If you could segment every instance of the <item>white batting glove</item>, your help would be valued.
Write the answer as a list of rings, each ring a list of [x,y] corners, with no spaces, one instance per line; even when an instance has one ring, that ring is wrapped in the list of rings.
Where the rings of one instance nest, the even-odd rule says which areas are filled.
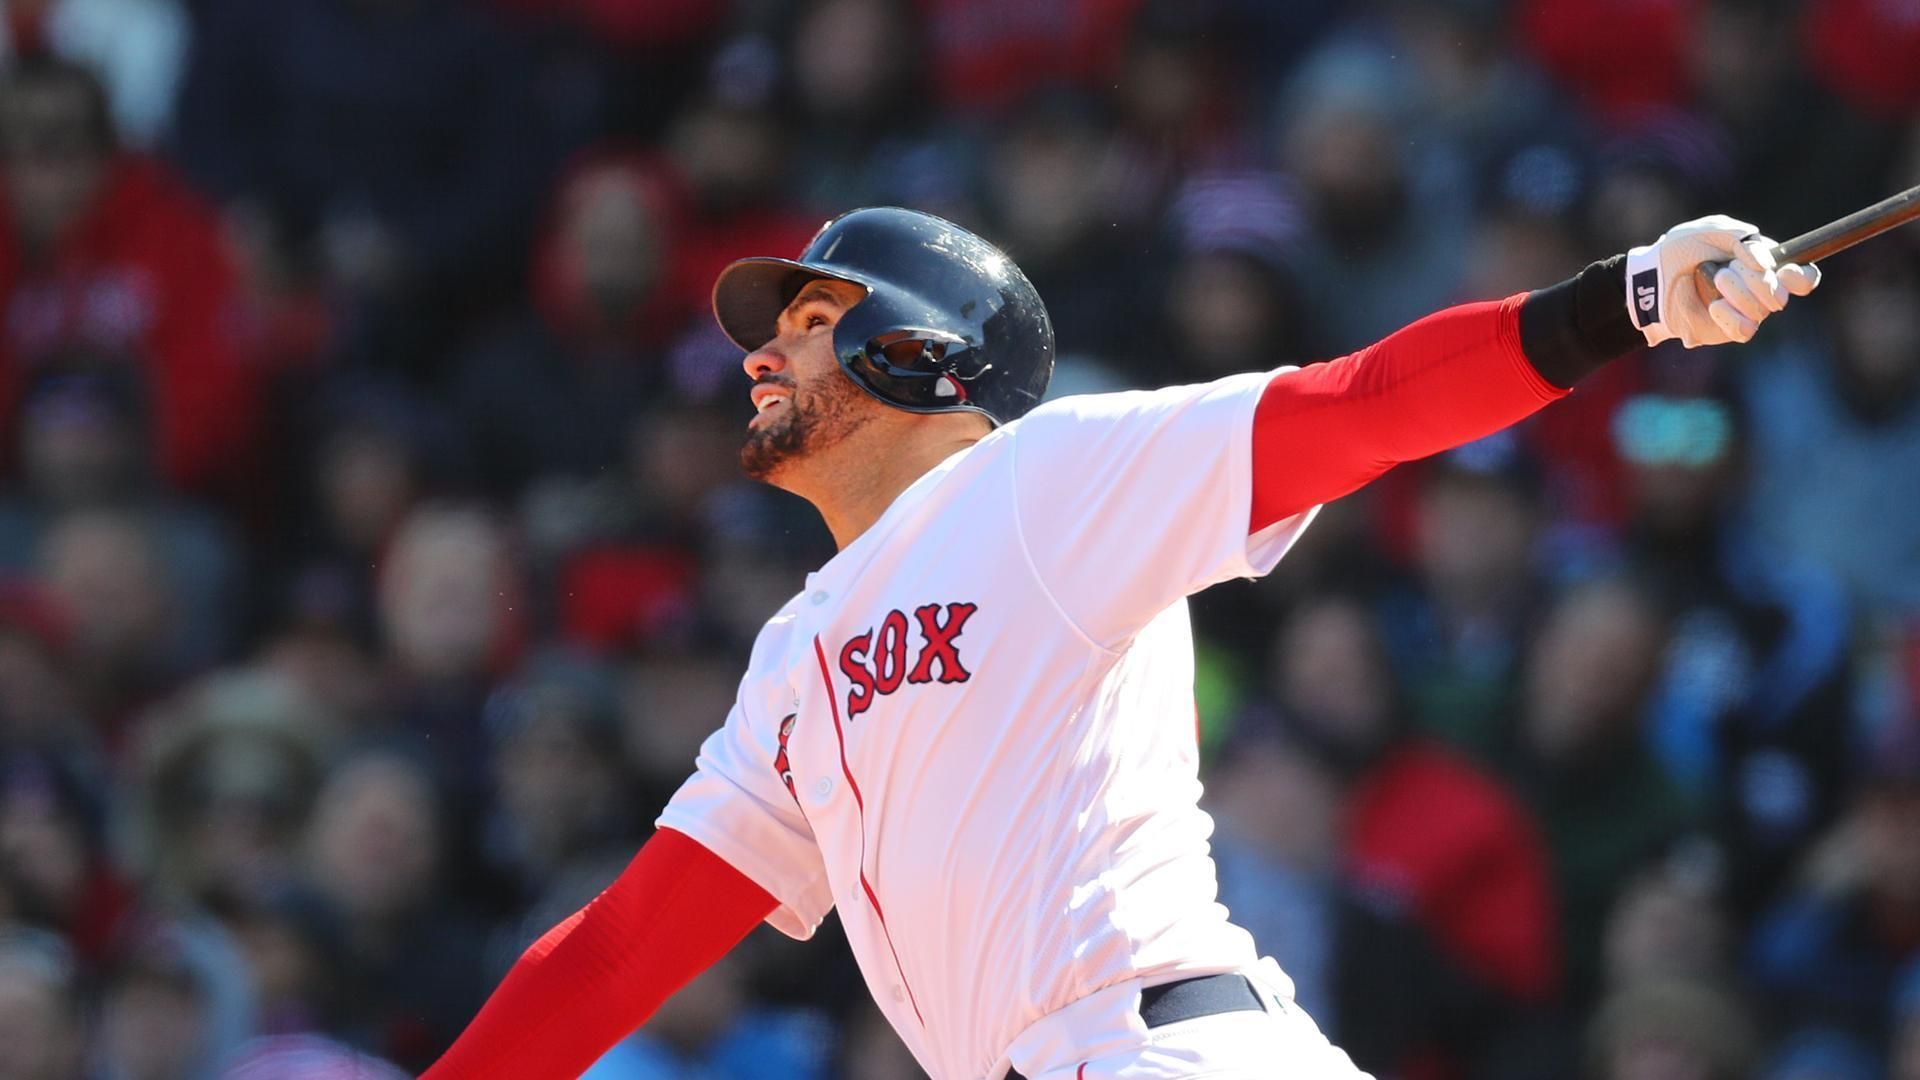
[[[1687,348],[1749,341],[1767,316],[1784,308],[1790,296],[1806,296],[1821,280],[1817,266],[1796,264],[1776,266],[1771,253],[1774,242],[1760,235],[1756,227],[1723,215],[1712,215],[1673,227],[1652,245],[1630,249],[1626,263],[1628,312],[1651,346],[1676,337]],[[1703,303],[1694,284],[1694,271],[1704,263],[1726,263],[1712,278],[1721,298]]]

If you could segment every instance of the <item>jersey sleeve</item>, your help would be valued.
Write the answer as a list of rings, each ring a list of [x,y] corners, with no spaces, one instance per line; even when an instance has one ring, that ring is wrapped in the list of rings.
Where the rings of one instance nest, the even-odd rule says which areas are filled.
[[[833,905],[824,865],[813,833],[776,766],[780,753],[777,725],[761,723],[745,702],[746,689],[743,683],[742,699],[731,709],[725,724],[706,739],[698,753],[694,772],[676,792],[657,821],[658,826],[675,830],[702,844],[773,896],[779,904],[766,921],[793,939],[808,940]]]
[[[1034,574],[1062,613],[1096,644],[1111,648],[1126,640],[1173,602],[1219,581],[1267,574],[1301,534],[1319,508],[1312,507],[1248,534],[1252,489],[1252,426],[1255,411],[1274,371],[1236,375],[1210,383],[1157,390],[1068,397],[1041,406],[1010,429],[1016,526]]]

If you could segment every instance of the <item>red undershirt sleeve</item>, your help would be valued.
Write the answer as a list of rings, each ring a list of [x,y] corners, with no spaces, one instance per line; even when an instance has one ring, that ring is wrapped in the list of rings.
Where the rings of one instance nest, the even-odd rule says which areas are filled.
[[[571,1080],[647,1019],[663,1001],[724,955],[776,908],[771,895],[705,847],[676,831],[661,828],[642,848],[620,877],[595,899],[528,948],[459,1039],[421,1080],[512,1077],[518,1080]]]
[[[1543,378],[1521,347],[1520,309],[1527,293],[1504,300],[1460,305],[1435,313],[1358,352],[1325,363],[1279,372],[1269,382],[1255,411],[1252,442],[1253,488],[1249,530],[1251,534],[1310,508],[1351,493],[1399,463],[1415,460],[1474,440],[1511,425],[1569,392]]]

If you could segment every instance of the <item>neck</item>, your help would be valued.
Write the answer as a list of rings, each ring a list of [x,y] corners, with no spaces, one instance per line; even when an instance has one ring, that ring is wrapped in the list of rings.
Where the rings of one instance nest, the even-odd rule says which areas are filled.
[[[838,548],[842,550],[867,531],[906,488],[950,456],[975,443],[986,433],[983,422],[969,415],[954,414],[938,417],[912,417],[913,425],[876,424],[824,454],[808,475],[778,485],[810,501],[820,513]],[[962,422],[928,423],[933,420]]]

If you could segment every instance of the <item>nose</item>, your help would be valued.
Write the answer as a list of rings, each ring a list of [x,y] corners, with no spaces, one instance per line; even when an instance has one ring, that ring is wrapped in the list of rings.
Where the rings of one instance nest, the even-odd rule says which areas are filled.
[[[766,375],[777,374],[787,368],[787,358],[770,343],[747,354],[742,362],[745,372],[750,379],[757,381]]]

